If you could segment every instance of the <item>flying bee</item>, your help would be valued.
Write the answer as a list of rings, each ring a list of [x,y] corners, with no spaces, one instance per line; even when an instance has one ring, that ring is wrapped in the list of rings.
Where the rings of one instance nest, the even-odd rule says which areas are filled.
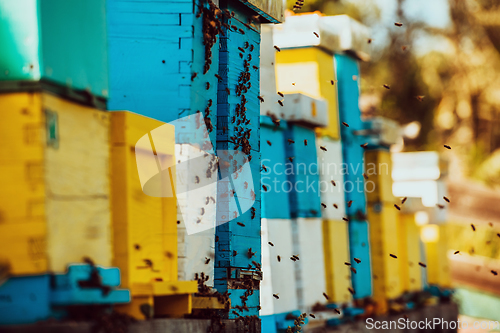
[[[415,97],[418,101],[422,102],[425,96],[423,95],[417,95],[419,96],[415,96]]]
[[[263,185],[262,184],[262,188],[263,188],[266,193],[267,191],[267,186]]]
[[[404,204],[406,202],[407,198],[408,197],[404,197],[401,201],[401,204]]]
[[[289,157],[288,160],[292,163],[294,158],[295,157]]]
[[[307,146],[308,142],[306,138],[304,141],[304,145]]]
[[[272,146],[272,143],[268,140],[266,141],[269,146]]]
[[[195,72],[194,72],[191,77],[191,81],[195,80],[193,79],[197,77],[197,73]]]
[[[343,217],[342,219],[347,222],[349,222],[349,219],[347,217]]]
[[[351,200],[347,202],[347,206],[350,207],[351,207],[353,201]]]
[[[368,146],[368,143],[363,143],[365,144],[360,145],[360,147],[365,148]]]
[[[345,127],[349,127],[349,126],[346,122],[342,122],[342,123]]]
[[[288,141],[289,145],[294,143],[296,142],[290,139],[286,140]]]
[[[362,261],[361,260],[357,258],[353,258],[356,263],[358,264]]]
[[[282,261],[281,260],[281,258],[278,254],[277,257],[278,262]]]
[[[331,180],[332,185],[335,186],[336,186],[336,184],[334,180]]]
[[[205,264],[209,264],[210,260],[210,258],[205,257]]]
[[[277,294],[273,294],[273,297],[277,299],[279,299],[279,295]]]
[[[398,27],[404,26],[403,25],[403,23],[397,22],[395,22],[394,25]]]
[[[327,301],[329,298],[329,296],[324,292],[323,291],[323,295]]]
[[[282,100],[278,100],[278,104],[283,107],[284,105]]]
[[[445,196],[443,196],[443,198],[445,201],[449,203],[450,201],[450,199]]]
[[[367,174],[365,173],[362,174],[365,179],[368,180],[369,178]]]
[[[426,264],[425,264],[421,262],[419,262],[419,265],[422,267],[426,268]]]
[[[334,308],[334,310],[337,314],[341,314],[340,310],[338,308]],[[352,288],[348,288],[350,289]],[[350,291],[352,290],[348,290]]]
[[[435,205],[440,209],[444,209],[445,207],[445,206],[441,204],[439,204]]]
[[[390,254],[390,257],[397,259],[397,256],[393,254]]]
[[[241,223],[242,222],[237,222],[237,225],[244,227],[245,227],[245,224]]]
[[[348,290],[353,296],[355,293],[354,289],[349,287]]]
[[[402,51],[405,51],[407,48],[408,47],[404,45],[401,47]]]
[[[373,39],[368,38],[367,41],[368,44],[371,44],[372,40]]]
[[[310,313],[312,314],[309,314],[310,317],[315,318],[316,318],[314,314]]]
[[[195,182],[197,185],[200,181],[200,178],[197,176],[195,176]]]
[[[343,263],[347,266],[351,266],[351,263],[347,262]]]
[[[223,81],[222,77],[220,75],[216,74],[213,75],[221,82]]]
[[[454,254],[455,255],[460,253],[460,251],[455,251]]]
[[[451,146],[447,145],[444,145],[445,148],[450,149],[451,149]]]
[[[394,206],[397,210],[401,210],[401,208],[396,204],[394,204]]]
[[[318,38],[319,38],[319,34],[317,32],[313,32],[314,35]]]
[[[493,270],[491,270],[491,273],[496,276],[498,275],[497,271]]]
[[[258,100],[259,99],[261,103],[264,102],[264,98],[260,96],[258,96]]]
[[[475,224],[471,224],[471,227],[473,231],[476,231],[476,229],[474,225]]]
[[[281,50],[278,46],[274,45],[274,47],[279,53]]]
[[[334,208],[338,209],[338,205],[337,204],[333,204]]]
[[[274,247],[274,244],[272,242],[268,242],[269,245]]]
[[[327,151],[327,148],[323,146],[320,146],[320,149],[324,151]]]
[[[352,267],[350,267],[350,269],[355,275],[357,273],[356,269]]]
[[[277,92],[277,94],[283,98],[284,98],[284,94],[280,92]]]
[[[388,84],[384,84],[383,87],[387,89],[390,89],[390,86]]]
[[[323,203],[321,203],[321,205],[323,208],[327,208],[327,205]]]

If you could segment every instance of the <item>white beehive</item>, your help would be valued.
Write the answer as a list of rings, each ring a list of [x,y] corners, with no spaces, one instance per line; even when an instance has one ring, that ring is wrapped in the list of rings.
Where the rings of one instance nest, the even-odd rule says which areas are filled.
[[[286,120],[289,122],[297,122],[314,127],[324,127],[328,125],[328,106],[326,101],[322,99],[316,99],[300,93],[294,93],[292,94],[285,94],[283,100],[283,106],[280,110],[278,117]]]

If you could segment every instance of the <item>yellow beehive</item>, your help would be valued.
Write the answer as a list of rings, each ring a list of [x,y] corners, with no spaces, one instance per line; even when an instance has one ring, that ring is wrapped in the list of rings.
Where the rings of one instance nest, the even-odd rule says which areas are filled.
[[[158,166],[174,165],[175,146],[174,126],[129,112],[112,112],[111,148],[112,198],[112,209],[114,252],[113,264],[121,269],[122,287],[130,289],[133,299],[131,303],[116,308],[137,318],[143,318],[140,308],[141,304],[147,303],[153,306],[156,314],[176,316],[191,312],[191,293],[197,292],[197,281],[177,281],[177,235],[176,200],[175,196],[165,197],[155,197],[146,195],[143,191],[136,161],[142,161],[141,166],[152,166],[151,170],[141,171],[153,175],[158,173]],[[165,183],[173,184],[175,180],[175,168],[171,168],[169,174],[170,180]],[[162,131],[152,131],[161,126]],[[154,142],[149,141],[148,137],[154,138]],[[145,136],[145,140],[137,141]]]
[[[398,212],[393,206],[393,204],[368,204],[367,214],[370,227],[371,260],[373,279],[373,298],[378,303],[377,312],[381,314],[387,312],[387,301],[396,298],[401,295],[402,290],[400,274],[400,269],[401,259],[391,257],[390,254],[398,256],[399,245],[397,216]]]
[[[390,151],[385,150],[371,150],[365,152],[364,156],[365,160],[365,172],[369,177],[365,184],[367,201],[370,202],[393,202],[395,199],[392,190],[392,164]]]
[[[402,289],[405,292],[414,292],[422,290],[422,273],[421,268],[418,263],[422,261],[421,259],[420,230],[415,221],[415,213],[399,213],[399,246],[398,257],[400,260],[400,266]]]
[[[445,224],[440,225],[430,224],[431,225],[426,225],[421,228],[421,238],[424,244],[425,248],[427,271],[427,282],[431,285],[437,285],[444,288],[451,287],[451,281],[449,261],[448,258],[447,225]]]
[[[328,103],[328,123],[327,127],[317,130],[320,135],[327,135],[334,139],[339,139],[339,131],[338,108],[333,55],[322,50],[316,47],[284,49],[276,53],[276,70],[277,90],[285,94],[300,93],[307,95],[314,98],[320,98],[325,99]],[[335,84],[331,84],[332,79]]]
[[[345,221],[323,220],[323,235],[326,281],[327,293],[329,296],[329,301],[338,304],[343,304],[351,301],[352,297],[348,289],[351,285],[350,274],[350,268],[344,264],[349,261],[349,250],[348,227]]]
[[[100,265],[109,266],[111,262],[109,155],[109,114],[65,100],[48,93],[32,93],[20,92],[0,94],[0,108],[3,118],[0,124],[0,217],[0,260],[10,264],[10,273],[15,275],[36,274],[47,272],[64,272],[68,264],[82,261],[85,255]]]

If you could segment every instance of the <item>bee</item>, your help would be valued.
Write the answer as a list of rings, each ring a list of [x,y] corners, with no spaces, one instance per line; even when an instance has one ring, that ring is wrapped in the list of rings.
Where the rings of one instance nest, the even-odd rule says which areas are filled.
[[[242,29],[238,29],[238,30],[241,34],[245,34],[245,31]]]
[[[245,227],[245,224],[241,223],[242,222],[237,222],[237,225],[244,227]]]
[[[239,47],[238,46],[238,50],[239,50],[244,53],[245,52],[243,48]]]
[[[358,264],[362,261],[361,260],[357,258],[353,258],[356,263]]]
[[[334,80],[330,80],[331,85],[334,85]]]
[[[384,84],[383,87],[387,89],[390,89],[390,86],[388,84]]]
[[[238,254],[236,250],[233,250],[233,257],[237,255]]]
[[[403,45],[401,48],[403,52],[404,51],[407,49],[407,48],[408,47]]]
[[[369,143],[363,143],[365,144],[361,144],[360,147],[365,148],[363,149],[367,148],[368,144]]]
[[[232,118],[232,121],[230,121],[234,124],[236,120],[236,118],[234,115]]]
[[[215,204],[216,201],[215,201],[214,197],[210,197],[211,201]]]
[[[349,287],[348,290],[353,296],[355,293],[354,289]]]
[[[396,204],[394,204],[394,206],[397,210],[401,210],[401,208]]]
[[[471,224],[471,227],[473,231],[476,231],[476,229],[474,225],[475,224]]]
[[[408,197],[404,197],[401,201],[401,204],[404,204],[406,202],[407,198]]]
[[[294,87],[296,83],[294,82],[292,82],[292,84]]]
[[[243,54],[241,53],[239,53],[240,58],[243,58]]]
[[[450,149],[451,149],[451,146],[447,145],[444,145],[445,148]]]
[[[249,247],[247,254],[249,259],[252,258],[255,254],[256,253],[251,251],[253,250],[250,248]]]
[[[491,270],[491,273],[496,276],[498,275],[497,271],[493,270]]]
[[[323,291],[323,295],[327,301],[329,298],[329,296],[324,292]]]
[[[327,148],[323,146],[320,146],[320,149],[324,151],[327,151]]]
[[[294,158],[295,157],[289,157],[288,160],[292,163]]]
[[[235,25],[231,25],[231,29],[235,31],[239,30],[238,29]]]
[[[347,266],[351,266],[351,263],[347,262],[343,263]]]
[[[367,41],[368,44],[371,44],[372,40],[373,39],[368,38]]]
[[[191,77],[191,81],[195,80],[193,79],[197,77],[197,73],[195,72],[194,72]]]
[[[314,314],[309,314],[310,317],[315,318],[316,318]]]
[[[294,143],[296,142],[290,139],[286,140],[288,141],[289,145]]]
[[[282,261],[281,260],[281,258],[278,254],[277,257],[278,262]]]
[[[349,219],[347,217],[343,217],[342,219],[347,222],[349,222]]]
[[[262,184],[262,188],[263,188],[266,193],[267,191],[267,186],[263,185]]]
[[[278,104],[283,107],[284,105],[282,100],[278,100]]]
[[[445,207],[445,206],[441,204],[439,204],[435,205],[440,209],[444,209]]]
[[[333,204],[334,208],[338,209],[338,205],[337,204]]]
[[[197,185],[200,181],[200,180],[199,176],[195,176],[195,182]]]
[[[321,202],[321,206],[324,208],[328,207],[327,206],[326,204],[322,203]]]
[[[455,255],[459,254],[461,252],[459,251],[455,251],[454,254]]]
[[[254,45],[250,45],[250,51],[251,53],[254,49]]]
[[[350,267],[350,269],[355,275],[357,273],[356,269],[352,267]]]
[[[500,237],[500,233],[497,233],[497,236]]]
[[[273,294],[273,297],[277,299],[279,299],[279,298],[278,294]]]
[[[310,210],[311,214],[316,215],[317,213],[317,211],[312,209]]]
[[[304,141],[304,145],[307,146],[308,142],[306,138]]]
[[[346,122],[342,122],[342,123],[345,127],[349,127],[349,126]]]
[[[395,22],[394,25],[398,27],[404,26],[403,25],[403,23],[397,22]]]
[[[268,242],[269,245],[274,247],[274,244],[272,242]]]
[[[419,262],[419,265],[422,267],[426,268],[426,264],[425,264],[421,262]]]
[[[397,256],[393,254],[390,254],[390,257],[397,259]]]
[[[490,227],[493,227],[493,224],[490,222],[488,223]]]
[[[338,308],[334,308],[334,310],[337,314],[341,314],[340,310]],[[349,288],[350,290],[349,289],[350,293],[352,289],[350,288]],[[351,292],[354,293],[354,291]]]
[[[205,211],[205,210],[202,206],[201,211],[201,215],[204,215]]]
[[[256,211],[255,208],[252,207],[251,212],[251,219],[253,220],[255,217],[256,216],[255,211]]]
[[[350,207],[351,207],[353,201],[351,200],[347,202],[347,206]]]
[[[417,95],[419,96],[415,96],[415,97],[418,101],[422,102],[425,96],[423,95]]]
[[[259,68],[258,66],[253,65],[252,67],[256,70],[260,69]]]
[[[228,95],[230,95],[230,90],[227,86],[225,89],[225,90]]]
[[[197,224],[201,223],[201,219],[199,217],[196,222]]]
[[[278,46],[274,45],[274,47],[279,53],[281,50]]]
[[[205,264],[209,264],[210,260],[210,258],[205,257]]]
[[[283,99],[284,95],[284,94],[280,92],[277,92],[277,94],[281,96]]]
[[[215,236],[215,242],[218,242],[219,240],[219,236]]]
[[[272,143],[268,140],[266,141],[269,146],[272,146]]]
[[[223,81],[222,77],[220,75],[216,74],[213,75],[221,82]]]
[[[443,198],[446,202],[450,203],[450,199],[445,196],[443,196]]]
[[[362,174],[365,179],[368,180],[369,178],[367,174],[365,173]]]
[[[261,103],[264,102],[264,98],[260,96],[258,96],[258,100],[259,99]]]
[[[318,38],[319,38],[319,34],[317,32],[313,32],[314,35]]]
[[[266,166],[262,164],[262,167],[265,172],[267,172],[267,170]]]
[[[206,82],[206,90],[209,90],[210,88],[210,83],[208,82]]]

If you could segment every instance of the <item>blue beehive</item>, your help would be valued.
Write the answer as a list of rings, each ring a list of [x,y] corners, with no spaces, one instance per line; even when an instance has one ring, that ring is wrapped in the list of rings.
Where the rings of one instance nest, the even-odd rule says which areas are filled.
[[[105,0],[92,0],[72,2],[61,0],[0,0],[0,11],[2,17],[0,25],[0,89],[4,91],[20,91],[46,89],[55,92],[60,95],[104,108],[108,94],[108,67],[106,34]]]
[[[338,90],[339,116],[340,122],[346,123],[349,127],[341,125],[341,133],[343,160],[348,169],[344,172],[345,202],[353,201],[350,206],[346,205],[346,213],[349,220],[349,239],[351,260],[358,258],[362,260],[364,264],[357,267],[357,274],[351,274],[352,283],[355,293],[354,298],[359,299],[372,296],[370,259],[369,228],[366,218],[366,201],[363,176],[364,168],[364,150],[360,145],[364,144],[364,137],[360,135],[365,128],[359,111],[359,68],[357,60],[347,55],[335,54],[335,66],[338,82]]]
[[[292,187],[291,191],[289,195],[291,214],[292,217],[321,217],[321,205],[319,189],[319,175],[317,157],[315,134],[314,130],[294,123],[289,123],[285,134],[286,168],[292,170],[291,172],[287,171],[288,177]],[[294,143],[289,142],[288,140],[294,141]],[[289,158],[292,158],[291,163]]]
[[[285,151],[285,131],[287,127],[287,122],[282,120],[277,124],[273,123],[270,117],[266,116],[260,116],[261,134],[261,156],[263,167],[261,173],[261,177],[262,185],[267,186],[267,191],[262,191],[262,218],[277,219],[290,219],[290,214],[289,197],[286,186],[287,182],[287,177],[285,171],[286,156]]]

